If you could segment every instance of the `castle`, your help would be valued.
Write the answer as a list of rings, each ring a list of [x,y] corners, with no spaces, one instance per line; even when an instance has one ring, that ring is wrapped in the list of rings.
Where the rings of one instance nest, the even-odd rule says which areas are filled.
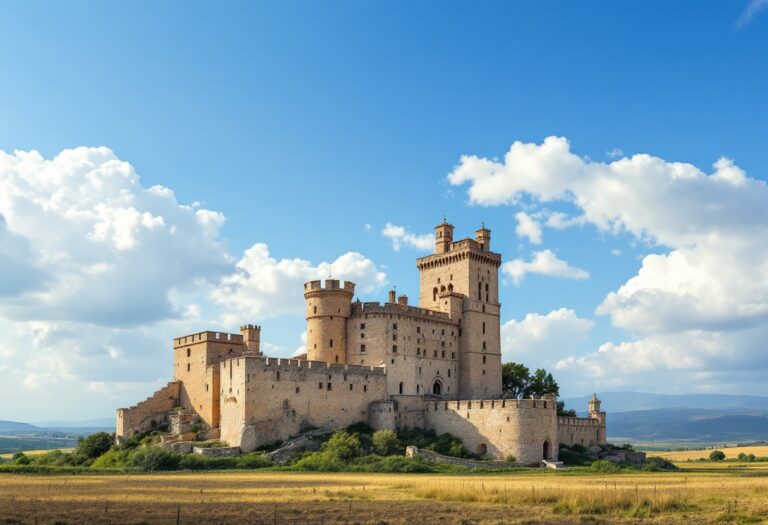
[[[473,239],[453,240],[454,227],[444,221],[435,228],[435,253],[416,260],[420,276],[419,306],[410,305],[407,297],[391,291],[387,303],[353,301],[355,284],[330,279],[305,283],[307,334],[306,354],[290,359],[263,356],[260,347],[260,326],[243,325],[239,334],[205,332],[174,338],[174,380],[143,402],[117,411],[117,439],[148,430],[169,421],[172,432],[182,433],[194,426],[244,451],[298,435],[309,428],[337,428],[364,421],[376,429],[423,428],[458,436],[469,450],[493,458],[515,457],[518,463],[530,465],[557,458],[559,444],[597,445],[606,443],[606,419],[595,396],[590,403],[588,417],[559,417],[554,395],[528,399],[505,398],[502,388],[498,273],[502,255],[491,251],[491,231],[483,226]]]

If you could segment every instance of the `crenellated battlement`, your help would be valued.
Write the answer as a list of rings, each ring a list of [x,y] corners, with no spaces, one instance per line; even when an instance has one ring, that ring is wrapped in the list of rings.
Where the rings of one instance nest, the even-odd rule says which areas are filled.
[[[326,291],[345,291],[354,294],[355,287],[355,283],[346,280],[342,285],[341,281],[334,279],[326,279],[325,281],[317,280],[310,281],[304,284],[305,293],[309,292],[325,290]]]
[[[448,313],[411,306],[394,303],[388,303],[383,305],[379,302],[356,302],[352,304],[352,315],[358,315],[374,313],[381,313],[392,314],[405,317],[411,317],[455,324],[450,318]]]
[[[562,417],[558,417],[558,424],[560,425],[572,427],[573,426],[581,427],[583,426],[596,427],[600,427],[604,424],[597,418],[569,417],[564,417],[560,416]]]
[[[427,411],[437,411],[444,410],[448,411],[469,410],[524,410],[528,411],[533,410],[548,412],[556,409],[556,398],[552,397],[546,397],[535,399],[474,399],[452,400],[443,400],[437,401],[425,400],[425,407]]]
[[[261,326],[260,325],[246,324],[247,325],[242,325],[240,328],[241,331],[252,330],[260,331],[261,330]]]
[[[380,366],[364,365],[339,364],[320,361],[313,361],[297,359],[256,356],[242,356],[225,360],[223,367],[232,366],[239,366],[243,359],[259,368],[266,370],[278,370],[282,371],[301,370],[306,370],[316,372],[321,372],[340,375],[347,374],[383,377],[386,375],[386,367]]]
[[[237,344],[243,344],[243,336],[240,334],[234,334],[222,332],[205,331],[197,333],[174,338],[173,342],[174,348],[177,348],[206,341],[211,342],[217,342]]]

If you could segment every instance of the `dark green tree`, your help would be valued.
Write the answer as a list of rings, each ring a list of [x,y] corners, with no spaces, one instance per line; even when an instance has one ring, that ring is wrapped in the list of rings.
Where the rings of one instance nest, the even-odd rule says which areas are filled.
[[[534,374],[530,378],[528,389],[525,393],[526,397],[535,396],[542,396],[548,394],[559,396],[559,387],[552,375],[541,368],[535,370]]]
[[[710,453],[709,457],[710,461],[721,461],[725,460],[725,453],[719,450],[714,450]]]
[[[105,432],[100,432],[84,437],[78,437],[78,445],[75,453],[80,456],[87,458],[94,459],[100,456],[109,450],[114,443],[114,434],[110,434]]]
[[[557,401],[557,415],[565,417],[577,417],[577,412],[573,409],[565,409],[564,401]]]
[[[516,398],[524,397],[529,387],[531,377],[529,368],[519,363],[510,362],[502,365],[502,384],[503,390]]]

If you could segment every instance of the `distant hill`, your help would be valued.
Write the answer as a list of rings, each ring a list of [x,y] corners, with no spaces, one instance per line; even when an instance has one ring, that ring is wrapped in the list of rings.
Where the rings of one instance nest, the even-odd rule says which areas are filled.
[[[7,431],[26,431],[24,430],[32,431],[39,430],[39,428],[35,426],[30,424],[12,421],[0,420],[0,433]]]
[[[670,408],[730,409],[743,410],[755,409],[768,411],[768,397],[743,395],[703,394],[688,394],[678,395],[656,394],[633,392],[605,392],[597,394],[602,402],[602,408],[609,413]],[[572,408],[580,412],[585,412],[591,395],[563,399],[568,408]]]
[[[704,441],[751,441],[768,440],[768,413],[744,409],[718,409],[714,410],[683,408],[674,408],[608,413],[608,436],[619,436],[640,441],[691,440]]]
[[[97,427],[101,428],[106,427],[114,427],[116,423],[115,418],[97,418],[99,419],[81,420],[72,421],[68,420],[58,420],[35,422],[34,425],[46,428],[79,428],[86,427],[90,428]]]

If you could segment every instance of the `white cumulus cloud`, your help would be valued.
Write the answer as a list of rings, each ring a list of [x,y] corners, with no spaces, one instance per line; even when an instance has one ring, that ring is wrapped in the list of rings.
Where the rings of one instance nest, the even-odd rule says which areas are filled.
[[[547,249],[533,253],[531,261],[525,261],[521,259],[515,259],[502,264],[502,272],[510,277],[514,284],[519,284],[523,281],[526,274],[536,274],[562,278],[582,280],[589,278],[589,273],[582,269],[571,266],[565,261],[559,259],[555,253]]]
[[[610,317],[613,325],[624,329],[638,339],[604,345],[594,354],[562,361],[563,369],[579,368],[584,374],[599,377],[603,368],[614,371],[613,380],[631,383],[631,367],[619,366],[619,362],[632,363],[643,370],[668,371],[687,371],[691,384],[724,385],[737,373],[753,373],[756,365],[765,366],[765,360],[754,355],[761,343],[754,339],[768,329],[768,207],[768,184],[750,177],[730,159],[720,157],[709,174],[692,165],[643,154],[604,163],[581,158],[572,153],[567,139],[549,136],[542,144],[514,143],[501,162],[467,155],[447,178],[454,185],[468,184],[468,197],[472,204],[491,206],[515,203],[525,195],[537,203],[564,202],[580,211],[579,219],[606,234],[627,234],[666,252],[644,256],[638,273],[605,297],[596,312]],[[527,271],[529,263],[513,260],[504,270],[518,282]],[[717,358],[730,362],[728,372],[717,365]]]
[[[517,221],[516,234],[521,238],[525,237],[533,244],[542,244],[542,230],[540,224],[535,219],[525,212],[518,212],[515,216]]]
[[[414,248],[418,250],[425,251],[430,250],[434,244],[434,237],[429,234],[417,234],[407,231],[405,227],[399,226],[388,222],[382,230],[382,235],[390,240],[395,251],[399,251],[402,246]]]
[[[510,320],[501,325],[501,340],[503,361],[521,362],[530,367],[545,367],[559,360],[559,358],[576,350],[575,346],[586,339],[594,326],[594,321],[578,317],[572,309],[561,308],[544,315],[529,312],[522,321]]]
[[[211,294],[212,298],[227,311],[225,319],[235,323],[244,318],[259,319],[304,312],[303,284],[310,280],[327,278],[331,273],[335,279],[355,282],[357,294],[368,294],[379,289],[386,284],[386,274],[378,269],[371,260],[356,252],[345,253],[332,262],[325,262],[315,265],[304,259],[276,259],[272,257],[266,244],[258,243],[247,250],[242,258],[238,261],[234,272],[224,277]]]

